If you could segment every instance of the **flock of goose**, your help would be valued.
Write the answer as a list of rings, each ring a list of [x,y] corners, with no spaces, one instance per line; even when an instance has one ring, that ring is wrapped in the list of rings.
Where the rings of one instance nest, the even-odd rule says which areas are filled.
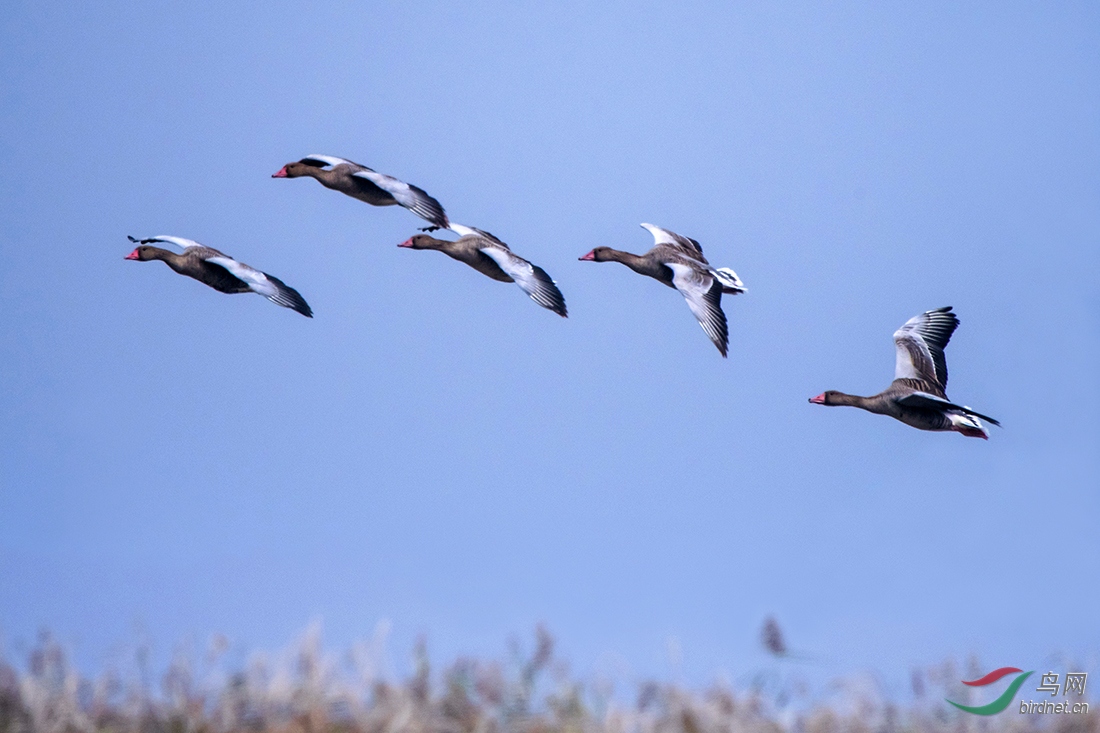
[[[312,177],[329,188],[375,206],[401,205],[430,223],[421,232],[448,230],[458,235],[458,240],[439,239],[422,232],[400,243],[398,247],[440,251],[493,279],[515,283],[539,305],[567,318],[565,299],[553,280],[542,268],[515,254],[508,245],[487,231],[451,222],[441,204],[422,189],[345,159],[323,155],[311,155],[282,167],[272,178]],[[889,416],[921,430],[960,432],[963,436],[989,439],[982,420],[999,425],[996,420],[949,400],[945,391],[948,377],[944,350],[960,321],[949,306],[925,312],[908,320],[894,335],[897,356],[894,380],[888,389],[867,398],[830,390],[808,400],[813,404],[846,405]],[[578,259],[588,262],[617,262],[679,291],[711,341],[725,358],[728,348],[728,325],[720,303],[723,294],[734,295],[746,292],[744,285],[733,269],[712,267],[697,241],[651,224],[641,224],[654,236],[654,247],[640,255],[598,246]],[[313,310],[298,292],[277,278],[194,241],[174,236],[163,235],[129,240],[138,246],[124,259],[142,261],[161,260],[174,270],[224,293],[256,293],[310,318]],[[183,249],[179,253],[152,245],[159,243],[170,244]]]

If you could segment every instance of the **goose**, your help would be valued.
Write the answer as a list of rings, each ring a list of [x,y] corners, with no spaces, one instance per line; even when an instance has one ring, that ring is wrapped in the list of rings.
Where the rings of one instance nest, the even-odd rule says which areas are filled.
[[[160,235],[139,239],[128,236],[129,241],[138,245],[125,259],[139,261],[161,260],[177,273],[190,277],[221,292],[230,294],[253,292],[261,295],[278,305],[289,308],[309,318],[313,317],[310,307],[298,292],[275,277],[255,269],[220,252],[192,240],[173,236]],[[153,243],[166,243],[175,245],[183,249],[182,254],[150,245]]]
[[[541,268],[513,253],[507,245],[489,232],[451,222],[447,228],[461,236],[456,240],[441,240],[426,234],[415,235],[396,246],[420,250],[436,250],[470,266],[488,277],[501,282],[514,282],[539,305],[552,311],[563,317],[567,317],[566,305],[562,294],[551,277]]]
[[[728,329],[726,317],[721,307],[721,294],[740,294],[746,292],[743,282],[731,268],[713,268],[703,254],[701,245],[695,240],[648,223],[640,224],[653,235],[655,244],[650,250],[640,256],[606,247],[597,247],[578,259],[583,261],[604,262],[613,261],[621,263],[638,273],[652,278],[680,292],[707,335],[725,358],[728,354]]]
[[[285,164],[272,178],[293,178],[308,176],[316,179],[324,186],[375,206],[399,205],[411,211],[432,224],[428,231],[448,227],[448,217],[438,201],[418,187],[345,159],[326,155],[310,155],[298,161]]]
[[[1000,426],[997,420],[950,401],[946,393],[948,374],[944,350],[960,321],[949,306],[928,311],[909,319],[893,335],[896,348],[895,379],[885,391],[869,397],[858,396],[831,390],[809,399],[811,403],[831,406],[844,405],[858,407],[873,413],[887,415],[915,428],[932,431],[954,431],[968,437],[988,439],[989,434],[981,420]]]

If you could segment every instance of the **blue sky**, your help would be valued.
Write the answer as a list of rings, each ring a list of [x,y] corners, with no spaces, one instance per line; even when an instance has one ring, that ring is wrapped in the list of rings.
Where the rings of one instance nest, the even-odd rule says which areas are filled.
[[[435,656],[501,655],[506,639],[545,621],[579,672],[615,659],[637,674],[667,674],[666,639],[678,638],[689,678],[744,674],[761,664],[757,633],[764,616],[775,613],[793,645],[821,656],[839,674],[871,667],[901,680],[910,666],[975,653],[992,666],[1036,666],[1051,653],[1098,658],[1100,327],[1100,11],[1089,3],[869,4],[461,3],[201,6],[160,3],[70,4],[13,2],[0,11],[0,140],[7,166],[0,183],[0,385],[0,632],[15,649],[49,626],[93,666],[140,621],[163,651],[180,638],[222,632],[242,648],[278,647],[319,616],[331,643],[345,644],[389,618],[398,659],[423,632]],[[314,152],[347,157],[426,188],[457,222],[490,230],[556,277],[570,307],[567,321],[441,254],[396,249],[423,222],[400,208],[375,209],[304,180],[271,180],[281,165]],[[825,388],[870,395],[893,377],[892,331],[915,313],[953,305],[963,322],[947,351],[952,397],[1004,422],[988,442],[917,431],[884,417],[806,404]],[[619,266],[575,261],[598,244],[638,252],[652,244],[642,220],[697,238],[714,264],[735,268],[750,292],[724,301],[731,332],[729,360],[720,359],[678,295]],[[192,237],[279,277],[303,293],[317,315],[312,322],[254,296],[222,296],[155,263],[126,262],[127,234]]]

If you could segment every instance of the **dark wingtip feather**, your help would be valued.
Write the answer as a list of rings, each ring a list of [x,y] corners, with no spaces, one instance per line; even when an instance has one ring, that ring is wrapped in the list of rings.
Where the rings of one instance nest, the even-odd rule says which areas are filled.
[[[308,304],[297,292],[291,289],[292,295],[284,302],[276,301],[278,304],[293,310],[308,318],[313,318],[313,312]]]
[[[923,323],[918,324],[915,331],[928,345],[937,379],[941,387],[946,387],[949,375],[944,352],[960,322],[959,318],[952,310],[952,306],[946,306],[927,311],[923,315]]]
[[[965,408],[965,411],[969,414],[971,414],[992,424],[999,427],[1003,427],[999,421],[989,416],[974,411],[969,408]]]
[[[728,358],[728,331],[721,334],[721,340],[711,339],[723,358]]]
[[[133,237],[134,236],[127,235],[128,240],[132,243],[139,243],[139,240]]]
[[[713,317],[708,319],[710,325],[700,322],[705,331],[721,354],[723,358],[728,358],[728,324],[726,316],[721,307],[722,284],[716,278],[706,296],[706,300],[712,307],[711,315]]]
[[[449,224],[449,219],[439,201],[418,186],[408,184],[410,189],[416,194],[416,200],[408,208],[422,218],[441,228],[447,228]]]
[[[298,291],[291,287],[286,285],[283,281],[269,274],[264,273],[269,280],[276,285],[277,290],[275,295],[269,297],[270,300],[278,305],[291,309],[309,318],[313,318],[313,312],[308,304]]]
[[[306,301],[294,290],[290,288],[292,295],[292,302],[288,307],[308,318],[313,318],[313,314],[312,310]]]
[[[532,265],[533,271],[540,286],[532,298],[540,305],[554,312],[563,318],[567,318],[568,314],[564,296],[551,277],[540,266]]]

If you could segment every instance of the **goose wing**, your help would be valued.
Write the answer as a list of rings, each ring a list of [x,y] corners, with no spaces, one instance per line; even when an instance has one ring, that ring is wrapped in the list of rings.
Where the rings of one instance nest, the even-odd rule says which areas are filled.
[[[646,229],[654,236],[655,246],[668,245],[678,249],[691,258],[706,262],[701,246],[696,240],[690,238],[648,223],[640,223],[642,227]]]
[[[923,313],[910,319],[893,334],[896,347],[896,359],[895,380],[904,378],[926,380],[946,389],[948,374],[944,350],[960,321],[949,306]]]
[[[722,283],[706,271],[682,262],[664,262],[673,272],[673,285],[684,297],[689,307],[708,336],[719,350],[723,357],[727,357],[728,345],[728,327],[726,317],[721,307]]]
[[[910,408],[937,410],[956,410],[985,420],[1000,427],[999,421],[986,415],[977,412],[966,406],[957,404],[950,401],[922,391],[915,391],[895,401],[899,404]]]
[[[508,245],[494,235],[484,230],[455,223],[448,223],[447,228],[463,237],[469,236],[474,237],[480,237],[488,240],[505,249],[510,251]]]
[[[300,160],[299,162],[306,165],[322,168],[331,169],[339,165],[347,164],[359,168],[365,168],[365,167],[346,159],[333,156],[311,154]]]
[[[128,235],[128,239],[133,243],[139,244],[162,243],[166,243],[173,244],[185,250],[192,248],[202,248],[205,246],[196,241],[180,237],[165,235],[160,235],[138,239]]]
[[[379,173],[368,168],[352,173],[353,177],[367,180],[392,196],[402,206],[438,227],[445,228],[449,223],[448,218],[441,204],[421,188],[385,174]]]
[[[250,285],[221,265],[209,260],[216,256],[226,257],[223,253],[190,239],[166,235],[138,239],[128,235],[130,241],[137,244],[164,243],[176,245],[183,250],[184,259],[178,271],[203,283],[221,292],[230,293],[245,292],[250,289]]]
[[[278,305],[292,309],[307,317],[312,318],[312,311],[302,296],[294,289],[288,286],[279,279],[249,266],[223,254],[217,253],[202,257],[204,261],[224,268],[247,285],[250,290],[263,296]]]
[[[489,257],[527,293],[537,304],[554,312],[563,317],[567,317],[566,305],[562,294],[551,277],[543,269],[516,255],[505,246],[501,247],[494,241],[478,250]]]

